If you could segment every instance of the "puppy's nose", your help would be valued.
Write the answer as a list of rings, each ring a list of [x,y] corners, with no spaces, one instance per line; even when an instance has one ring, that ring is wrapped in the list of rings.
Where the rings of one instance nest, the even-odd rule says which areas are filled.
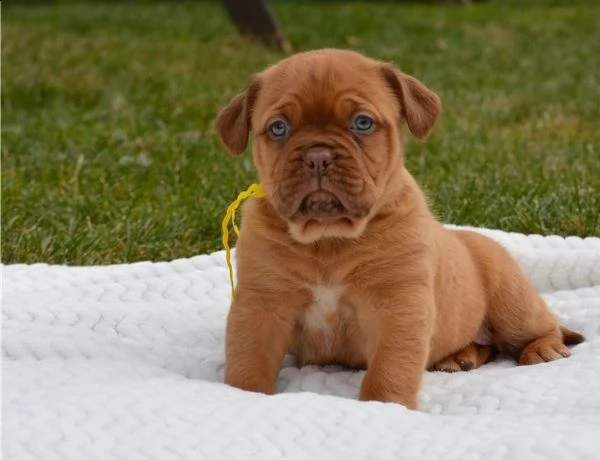
[[[313,147],[306,151],[303,156],[303,160],[305,165],[314,176],[322,176],[333,161],[333,156],[331,150],[326,147]]]

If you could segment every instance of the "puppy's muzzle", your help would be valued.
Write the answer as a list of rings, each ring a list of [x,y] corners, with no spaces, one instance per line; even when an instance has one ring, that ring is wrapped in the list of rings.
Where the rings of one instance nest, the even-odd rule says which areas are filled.
[[[305,150],[302,155],[302,159],[304,166],[311,176],[309,190],[313,188],[313,191],[308,193],[303,200],[300,209],[301,213],[305,215],[309,215],[314,218],[323,217],[333,217],[341,214],[344,210],[343,206],[336,195],[331,191],[323,188],[324,179],[328,174],[330,167],[334,160],[334,154],[331,148],[325,145],[314,145]]]
[[[336,196],[332,193],[322,190],[320,190],[307,195],[302,202],[301,208],[301,212],[306,215],[310,215],[313,217],[331,217],[339,215],[343,213],[344,207]]]
[[[333,155],[330,148],[323,146],[315,146],[317,147],[312,147],[305,151],[302,157],[305,166],[313,177],[321,177],[325,175],[329,167],[333,161]]]

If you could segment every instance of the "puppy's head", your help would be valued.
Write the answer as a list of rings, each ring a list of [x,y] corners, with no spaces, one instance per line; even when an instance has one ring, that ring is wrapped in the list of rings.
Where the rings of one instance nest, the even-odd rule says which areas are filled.
[[[398,178],[403,165],[401,137],[403,125],[407,125],[412,134],[420,140],[430,132],[441,110],[440,99],[420,82],[389,65],[349,51],[335,50],[319,50],[294,55],[260,73],[243,93],[237,95],[219,114],[215,126],[223,143],[234,154],[239,155],[246,149],[250,133],[253,134],[252,153],[261,182],[272,205],[287,223],[292,236],[300,242],[309,243],[325,237],[355,238],[361,234],[370,220],[399,189]]]

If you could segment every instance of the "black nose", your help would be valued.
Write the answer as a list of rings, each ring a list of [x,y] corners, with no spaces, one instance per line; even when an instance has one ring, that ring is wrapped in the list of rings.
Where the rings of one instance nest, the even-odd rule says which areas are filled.
[[[305,165],[314,176],[322,176],[333,161],[333,156],[331,150],[326,147],[313,147],[306,151],[303,156],[303,160]]]

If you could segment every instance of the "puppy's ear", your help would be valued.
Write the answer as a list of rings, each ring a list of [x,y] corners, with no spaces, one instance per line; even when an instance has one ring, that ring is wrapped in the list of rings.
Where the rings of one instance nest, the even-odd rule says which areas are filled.
[[[406,121],[411,132],[417,139],[421,139],[427,136],[435,124],[441,112],[441,103],[439,97],[418,80],[401,72],[397,69],[390,65],[383,65],[382,72],[384,77],[398,99],[401,107],[401,115]]]
[[[221,141],[230,152],[235,155],[239,155],[243,153],[247,147],[251,126],[251,117],[253,108],[260,88],[260,82],[256,78],[245,91],[235,96],[226,107],[221,110],[217,116],[215,123],[215,127]]]

